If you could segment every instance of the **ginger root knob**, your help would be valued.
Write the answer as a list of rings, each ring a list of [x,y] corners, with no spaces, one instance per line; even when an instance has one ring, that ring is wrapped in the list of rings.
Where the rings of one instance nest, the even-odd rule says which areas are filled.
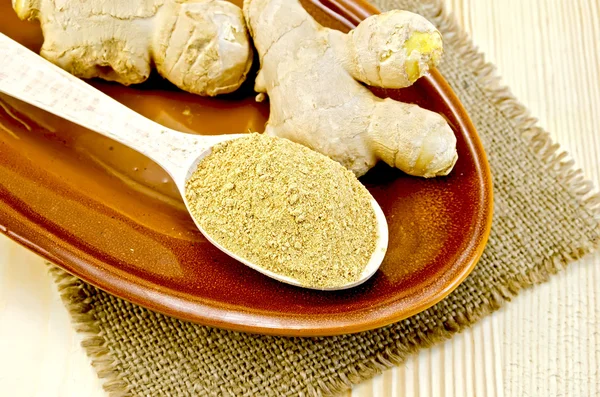
[[[361,83],[387,88],[399,88],[408,86],[436,65],[442,54],[441,34],[425,18],[406,11],[393,11],[369,17],[347,34],[321,26],[308,14],[297,0],[245,0],[243,10],[261,62],[261,67],[255,83],[255,91],[269,95],[271,114],[265,132],[303,144],[328,156],[344,165],[358,176],[363,175],[380,160],[409,174],[424,177],[447,175],[452,169],[457,159],[455,135],[445,120],[438,114],[414,105],[377,97]]]
[[[424,17],[407,11],[395,10],[372,16],[364,20],[346,36],[345,40],[348,45],[337,55],[342,59],[347,70],[358,80],[372,86],[391,88],[401,88],[409,86],[428,72],[430,67],[435,66],[440,60],[443,50],[441,34]]]
[[[78,77],[87,78],[97,77],[127,85],[141,83],[148,78],[154,65],[161,75],[183,90],[201,95],[211,96],[236,90],[245,80],[252,64],[252,49],[241,9],[229,2],[217,0],[110,0],[57,2],[53,0],[13,0],[13,7],[20,19],[39,19],[44,36],[44,41],[40,55]]]

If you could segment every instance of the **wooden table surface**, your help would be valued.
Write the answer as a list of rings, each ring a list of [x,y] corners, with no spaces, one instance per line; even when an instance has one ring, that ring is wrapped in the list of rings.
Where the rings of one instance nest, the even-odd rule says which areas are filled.
[[[600,395],[600,254],[594,254],[576,263],[546,284],[525,292],[503,309],[449,341],[411,358],[408,362],[356,387],[350,394],[354,397],[381,396],[587,396]],[[539,118],[541,124],[572,156],[597,187],[600,182],[600,0],[445,0],[458,19],[490,61],[498,66],[498,70],[515,95]],[[104,396],[101,386],[83,350],[42,260],[5,237],[0,236],[0,396]]]

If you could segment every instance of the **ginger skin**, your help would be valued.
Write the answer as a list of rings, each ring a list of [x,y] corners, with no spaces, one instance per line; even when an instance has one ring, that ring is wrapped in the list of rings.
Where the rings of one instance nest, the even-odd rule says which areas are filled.
[[[361,83],[387,88],[399,88],[409,86],[439,61],[442,53],[442,41],[439,32],[423,17],[404,11],[393,11],[367,18],[348,34],[323,27],[308,14],[297,0],[245,0],[243,8],[246,20],[261,62],[261,68],[255,83],[255,89],[261,97],[268,93],[270,101],[270,116],[265,132],[270,135],[286,138],[309,147],[326,155],[339,162],[359,176],[363,175],[380,160],[409,174],[428,178],[448,174],[457,160],[456,137],[446,121],[438,114],[414,105],[377,97]]]
[[[235,91],[245,80],[252,63],[252,48],[241,9],[226,1],[214,0],[133,0],[64,1],[59,3],[53,0],[13,0],[13,7],[20,19],[39,19],[45,38],[40,55],[78,77],[87,78],[97,77],[127,85],[141,83],[148,78],[154,65],[161,75],[183,90],[200,95],[209,96]]]

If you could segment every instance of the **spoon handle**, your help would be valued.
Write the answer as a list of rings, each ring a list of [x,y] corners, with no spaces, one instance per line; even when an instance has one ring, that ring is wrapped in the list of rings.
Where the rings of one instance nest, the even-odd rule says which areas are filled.
[[[208,139],[197,135],[186,134],[171,130],[142,116],[111,98],[88,84],[49,62],[8,37],[0,33],[0,92],[4,93],[113,139],[140,152],[154,160],[170,172],[177,172],[189,165],[189,159],[213,142]]]

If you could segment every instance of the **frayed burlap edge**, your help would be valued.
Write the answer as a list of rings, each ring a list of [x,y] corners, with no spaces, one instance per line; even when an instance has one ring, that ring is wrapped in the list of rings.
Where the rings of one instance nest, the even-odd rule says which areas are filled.
[[[519,132],[532,151],[540,160],[545,167],[579,202],[594,219],[600,220],[600,193],[594,191],[593,183],[585,179],[582,170],[575,168],[575,163],[559,145],[552,142],[549,133],[537,126],[537,119],[531,117],[528,109],[514,97],[509,88],[501,85],[501,78],[496,75],[494,65],[488,63],[453,17],[445,8],[442,0],[426,0],[429,11],[427,17],[438,26],[444,34],[444,40],[453,45],[476,78],[478,85],[484,90],[488,97]],[[492,289],[490,301],[467,313],[461,313],[447,322],[445,328],[440,328],[427,335],[422,334],[401,352],[388,351],[375,357],[369,364],[350,369],[350,373],[337,380],[324,381],[308,386],[309,395],[336,394],[347,391],[354,385],[371,378],[389,368],[402,363],[408,355],[448,339],[457,332],[469,327],[484,317],[497,310],[517,295],[521,290],[546,281],[553,275],[564,269],[568,263],[579,259],[597,248],[600,242],[572,248],[569,252],[563,252],[549,259],[540,267],[523,273],[503,286]],[[102,335],[95,312],[85,291],[81,280],[50,264],[50,272],[57,284],[60,295],[72,317],[76,330],[84,335],[82,344],[99,377],[104,380],[103,388],[112,397],[125,397],[130,395],[128,386],[115,367],[115,361]]]
[[[104,339],[93,307],[90,303],[91,300],[84,288],[84,282],[48,262],[50,273],[57,285],[61,298],[69,312],[76,331],[83,336],[82,346],[86,352],[99,378],[103,380],[103,389],[112,397],[124,397],[129,396],[127,383],[121,377],[114,365],[115,361]]]

